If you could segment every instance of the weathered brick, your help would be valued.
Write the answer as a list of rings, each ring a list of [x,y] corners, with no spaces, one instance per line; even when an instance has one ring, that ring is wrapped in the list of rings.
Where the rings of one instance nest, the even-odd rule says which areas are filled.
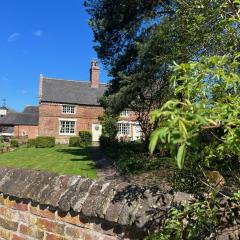
[[[65,234],[67,237],[74,238],[78,238],[78,239],[83,237],[82,230],[80,228],[74,227],[69,227],[67,226],[65,230]]]
[[[48,232],[45,239],[48,240],[70,240],[68,239],[67,238],[62,236],[49,233]]]
[[[0,227],[0,238],[1,238],[9,240],[11,235],[10,231],[7,230]]]
[[[0,194],[0,204],[3,205],[4,205],[4,199],[5,201],[3,194]]]
[[[75,214],[65,213],[57,212],[56,215],[56,220],[68,223],[74,225],[80,226],[84,226],[85,224],[85,223],[81,221],[79,214]]]
[[[28,239],[24,236],[25,237],[21,236],[17,235],[18,234],[13,234],[11,240],[26,240]]]
[[[65,234],[64,233],[64,224],[59,223],[59,222],[47,220],[48,219],[38,218],[36,224],[37,227],[41,229],[45,230],[49,232],[55,233],[61,235]]]
[[[21,203],[14,202],[12,206],[12,208],[20,211],[28,211],[28,205],[29,204]]]
[[[18,223],[10,220],[5,219],[0,217],[0,226],[5,229],[13,231],[16,231],[18,227]]]
[[[13,206],[15,203],[15,201],[9,199],[9,197],[5,197],[7,198],[4,198],[4,206],[5,206],[9,208],[13,208]]]
[[[55,214],[54,212],[49,210],[49,208],[45,208],[41,207],[41,208],[38,206],[34,207],[36,206],[30,206],[30,212],[35,215],[38,216],[45,218],[51,219],[55,219]]]
[[[44,232],[38,229],[33,227],[29,227],[25,225],[21,224],[19,230],[19,232],[23,234],[28,236],[33,237],[36,239],[43,239],[44,233]]]

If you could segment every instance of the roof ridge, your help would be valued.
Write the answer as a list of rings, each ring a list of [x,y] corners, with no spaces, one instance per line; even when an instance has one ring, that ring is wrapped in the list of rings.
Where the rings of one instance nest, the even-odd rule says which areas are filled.
[[[61,81],[65,81],[70,82],[71,81],[72,82],[76,82],[81,83],[90,84],[90,82],[85,80],[71,80],[60,78],[45,77],[44,78],[44,79],[51,80]],[[107,83],[99,83],[99,85],[107,85]]]

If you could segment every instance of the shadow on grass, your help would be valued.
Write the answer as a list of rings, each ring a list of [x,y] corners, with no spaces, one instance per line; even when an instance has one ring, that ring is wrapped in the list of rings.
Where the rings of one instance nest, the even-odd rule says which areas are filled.
[[[69,159],[70,161],[75,162],[87,161],[91,161],[91,158],[90,147],[85,147],[87,148],[68,148],[58,149],[57,152],[59,152],[75,156],[77,156],[80,158],[75,158]]]

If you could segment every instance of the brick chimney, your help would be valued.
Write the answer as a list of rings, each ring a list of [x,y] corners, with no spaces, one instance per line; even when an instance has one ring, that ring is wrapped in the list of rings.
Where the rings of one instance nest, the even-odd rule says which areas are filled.
[[[43,84],[44,78],[43,74],[40,74],[39,89],[39,101],[41,101],[43,96]]]
[[[91,87],[94,88],[99,88],[99,73],[100,69],[98,65],[98,62],[95,60],[94,59],[91,63],[90,75],[90,79]]]

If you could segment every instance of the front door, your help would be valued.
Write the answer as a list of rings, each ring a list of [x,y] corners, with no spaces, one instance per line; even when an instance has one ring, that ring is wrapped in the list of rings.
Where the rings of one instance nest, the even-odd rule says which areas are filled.
[[[101,134],[102,134],[102,126],[99,124],[92,124],[92,141],[95,142],[99,142]]]

